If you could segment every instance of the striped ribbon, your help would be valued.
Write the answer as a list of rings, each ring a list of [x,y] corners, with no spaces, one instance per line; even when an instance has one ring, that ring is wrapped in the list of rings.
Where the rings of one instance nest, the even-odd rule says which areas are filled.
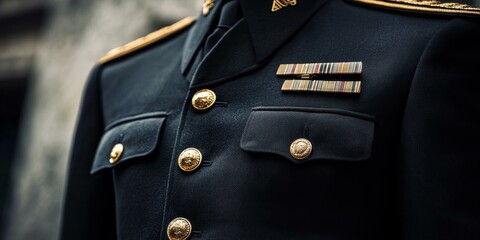
[[[314,80],[286,80],[283,84],[282,91],[304,91],[319,92],[342,93],[353,93],[357,94],[361,92],[361,81],[336,81]]]
[[[277,75],[281,76],[284,75],[298,75],[307,74],[316,75],[314,74],[323,75],[336,75],[357,74],[361,74],[363,66],[362,62],[335,62],[331,63],[315,63],[293,64],[281,64],[277,71]]]

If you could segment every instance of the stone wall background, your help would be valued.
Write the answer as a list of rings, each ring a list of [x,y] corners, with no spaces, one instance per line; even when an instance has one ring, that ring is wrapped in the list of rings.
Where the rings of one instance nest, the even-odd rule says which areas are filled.
[[[0,46],[0,51],[13,52],[13,55],[22,53],[23,49],[32,48],[31,73],[18,141],[11,173],[9,197],[10,201],[4,216],[4,240],[58,239],[61,207],[69,150],[84,84],[91,67],[109,50],[144,35],[149,32],[187,16],[200,14],[202,0],[44,0],[34,0],[44,5],[47,10],[46,21],[42,29],[38,29],[38,33],[26,35],[26,40],[11,39],[8,44]],[[19,0],[0,0],[0,5],[6,1],[14,2]],[[0,35],[0,42],[5,41]],[[29,4],[33,1],[23,1]]]

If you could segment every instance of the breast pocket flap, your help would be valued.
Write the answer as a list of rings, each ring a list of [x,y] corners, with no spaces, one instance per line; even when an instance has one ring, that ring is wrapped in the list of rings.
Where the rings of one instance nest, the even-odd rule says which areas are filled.
[[[135,159],[139,159],[152,153],[156,148],[158,143],[161,130],[166,118],[166,113],[150,113],[132,117],[128,117],[115,122],[108,127],[102,137],[97,149],[91,171],[91,175],[103,169],[113,168],[127,161]]]
[[[241,141],[240,146],[244,151],[261,153],[274,154],[283,157],[296,163],[303,163],[311,161],[327,160],[350,161],[362,161],[370,158],[371,154],[374,135],[374,116],[349,111],[334,109],[301,108],[293,107],[258,107],[253,109],[244,130]],[[299,155],[305,158],[300,159]]]

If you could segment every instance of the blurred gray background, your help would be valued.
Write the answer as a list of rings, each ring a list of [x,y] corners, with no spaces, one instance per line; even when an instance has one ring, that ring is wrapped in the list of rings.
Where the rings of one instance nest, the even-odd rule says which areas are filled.
[[[187,16],[196,15],[200,13],[203,0],[0,0],[0,239],[5,240],[58,239],[60,216],[69,149],[84,84],[90,69],[107,51]]]

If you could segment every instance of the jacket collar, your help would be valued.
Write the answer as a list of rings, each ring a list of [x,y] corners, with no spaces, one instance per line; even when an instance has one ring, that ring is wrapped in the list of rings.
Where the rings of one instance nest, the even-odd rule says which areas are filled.
[[[273,0],[239,0],[243,9],[244,18],[240,21],[222,38],[218,44],[205,58],[200,64],[193,80],[192,87],[218,82],[230,78],[259,66],[299,30],[327,0],[297,0],[297,5],[293,6],[289,6],[275,12],[271,12]],[[196,52],[202,43],[220,13],[222,0],[220,0],[207,16],[200,16],[190,32],[187,38],[183,52],[181,67],[182,73],[185,73],[191,63]],[[233,60],[225,63],[225,57]],[[240,51],[233,49],[240,49]]]
[[[184,74],[187,69],[193,60],[196,52],[198,50],[209,32],[209,30],[215,22],[216,17],[217,19],[221,9],[219,6],[223,0],[219,0],[221,1],[216,3],[207,16],[200,14],[196,21],[194,26],[191,29],[188,35],[184,46],[182,58],[181,67],[182,74]]]
[[[273,0],[240,0],[244,14],[248,23],[258,62],[265,60],[268,57],[301,28],[307,21],[327,0],[297,0],[297,4],[294,6],[288,6],[275,12],[271,12]]]

